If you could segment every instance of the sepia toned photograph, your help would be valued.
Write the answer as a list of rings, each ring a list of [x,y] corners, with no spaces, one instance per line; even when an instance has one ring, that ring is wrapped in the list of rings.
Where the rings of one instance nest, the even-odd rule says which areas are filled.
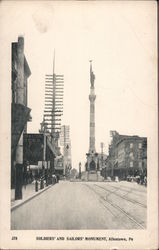
[[[8,211],[7,222],[10,238],[10,249],[17,244],[22,241],[21,234],[25,237],[32,234],[34,244],[19,245],[22,249],[26,247],[45,248],[45,245],[34,245],[48,240],[46,249],[56,247],[55,241],[59,244],[66,244],[66,248],[77,249],[80,245],[69,245],[72,241],[81,244],[81,249],[86,249],[91,241],[90,249],[107,249],[124,244],[126,249],[144,249],[146,243],[148,247],[157,243],[147,240],[156,237],[157,229],[152,237],[148,237],[149,232],[157,228],[152,222],[157,219],[157,205],[152,203],[157,193],[157,73],[157,6],[155,1],[12,1],[0,1],[0,21],[2,28],[0,39],[4,45],[3,57],[7,50],[7,66],[4,70],[8,76],[8,80],[2,75],[3,82],[7,81],[7,88],[2,87],[2,93],[8,92],[8,97],[4,99],[3,103],[7,108],[6,126],[4,132],[8,153],[5,157],[7,172],[6,192],[8,193],[6,202]],[[145,243],[138,238],[141,234],[146,238]],[[59,250],[62,245],[57,245]],[[137,239],[133,247],[136,235]]]

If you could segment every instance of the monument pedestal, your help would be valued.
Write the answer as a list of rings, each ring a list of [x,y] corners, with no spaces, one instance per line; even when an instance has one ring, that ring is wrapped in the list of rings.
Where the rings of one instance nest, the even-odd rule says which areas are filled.
[[[88,181],[96,181],[94,182],[98,181],[98,176],[96,171],[92,171],[94,172],[90,171],[88,174]]]
[[[102,182],[104,179],[105,178],[101,176],[100,171],[95,172],[97,171],[91,172],[93,171],[88,172],[90,171],[86,171],[82,173],[81,180],[84,181],[100,182]]]
[[[88,171],[86,171],[82,173],[81,178],[82,181],[88,181]]]
[[[98,154],[93,152],[91,153],[86,154],[87,156],[86,170],[82,175],[81,179],[84,181],[95,181],[93,182],[103,181],[104,178],[102,177],[99,169],[98,160]]]
[[[97,181],[100,181],[98,182],[103,181],[104,181],[104,177],[102,175],[101,177],[101,172],[99,170],[97,173]]]

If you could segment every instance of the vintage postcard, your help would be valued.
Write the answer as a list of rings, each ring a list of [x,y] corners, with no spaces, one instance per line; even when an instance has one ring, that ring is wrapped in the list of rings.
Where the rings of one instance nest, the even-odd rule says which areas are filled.
[[[1,198],[0,215],[0,249],[141,249],[158,249],[158,142],[157,49],[157,1],[17,1],[1,0],[0,5],[0,29],[1,56],[0,91],[1,138],[0,145],[1,168],[0,193]]]

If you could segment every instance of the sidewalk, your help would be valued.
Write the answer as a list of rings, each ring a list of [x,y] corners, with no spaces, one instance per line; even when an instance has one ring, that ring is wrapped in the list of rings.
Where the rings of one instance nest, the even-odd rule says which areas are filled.
[[[27,185],[22,187],[22,199],[20,200],[15,200],[15,189],[12,189],[11,192],[11,209],[12,209],[20,205],[28,200],[29,200],[35,196],[46,190],[53,185],[49,185],[47,186],[45,185],[43,189],[40,189],[40,185],[38,185],[39,187],[38,192],[35,192],[35,183],[30,183],[32,184],[27,184]]]

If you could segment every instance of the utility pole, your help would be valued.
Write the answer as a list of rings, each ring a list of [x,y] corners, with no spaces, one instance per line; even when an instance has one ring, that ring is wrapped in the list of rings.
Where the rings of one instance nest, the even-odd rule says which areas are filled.
[[[81,162],[79,162],[79,179],[81,179]]]
[[[103,169],[103,154],[104,144],[105,143],[101,142],[101,163]]]
[[[65,156],[66,148],[65,150],[66,144],[66,136],[65,125],[64,127],[64,144],[63,153],[64,159],[63,157],[64,160],[63,165],[64,163],[64,168],[63,173],[65,177],[66,171],[66,154]]]
[[[104,145],[104,144],[105,143],[101,142],[101,171],[102,175],[106,175],[104,173],[104,168],[103,159],[104,157],[103,158],[104,154],[103,156],[104,151],[103,153]]]
[[[46,123],[47,121],[49,132],[50,130],[51,137],[54,142],[57,138],[60,131],[61,121],[61,117],[63,114],[63,96],[64,80],[64,76],[55,74],[55,52],[54,50],[53,67],[53,74],[51,75],[47,74],[45,78],[45,102],[44,119]]]
[[[44,168],[43,171],[43,175],[45,175],[45,171],[47,171],[49,170],[48,169],[46,170],[46,127],[44,124],[44,135],[43,133],[44,138],[44,142],[43,155],[43,164]],[[48,180],[48,177],[49,176],[47,176],[47,178]],[[48,172],[47,173],[47,174],[48,175],[48,173]],[[46,179],[46,183],[47,181]],[[48,164],[47,165],[48,167]]]
[[[44,123],[47,124],[47,129],[49,134],[51,138],[51,142],[57,149],[58,147],[58,143],[59,135],[61,127],[61,117],[63,114],[63,102],[64,82],[64,75],[59,75],[55,74],[55,51],[54,49],[53,64],[53,73],[51,74],[46,74],[45,79],[45,100],[44,119]],[[54,159],[52,159],[51,162],[51,172],[53,171],[54,165]]]

